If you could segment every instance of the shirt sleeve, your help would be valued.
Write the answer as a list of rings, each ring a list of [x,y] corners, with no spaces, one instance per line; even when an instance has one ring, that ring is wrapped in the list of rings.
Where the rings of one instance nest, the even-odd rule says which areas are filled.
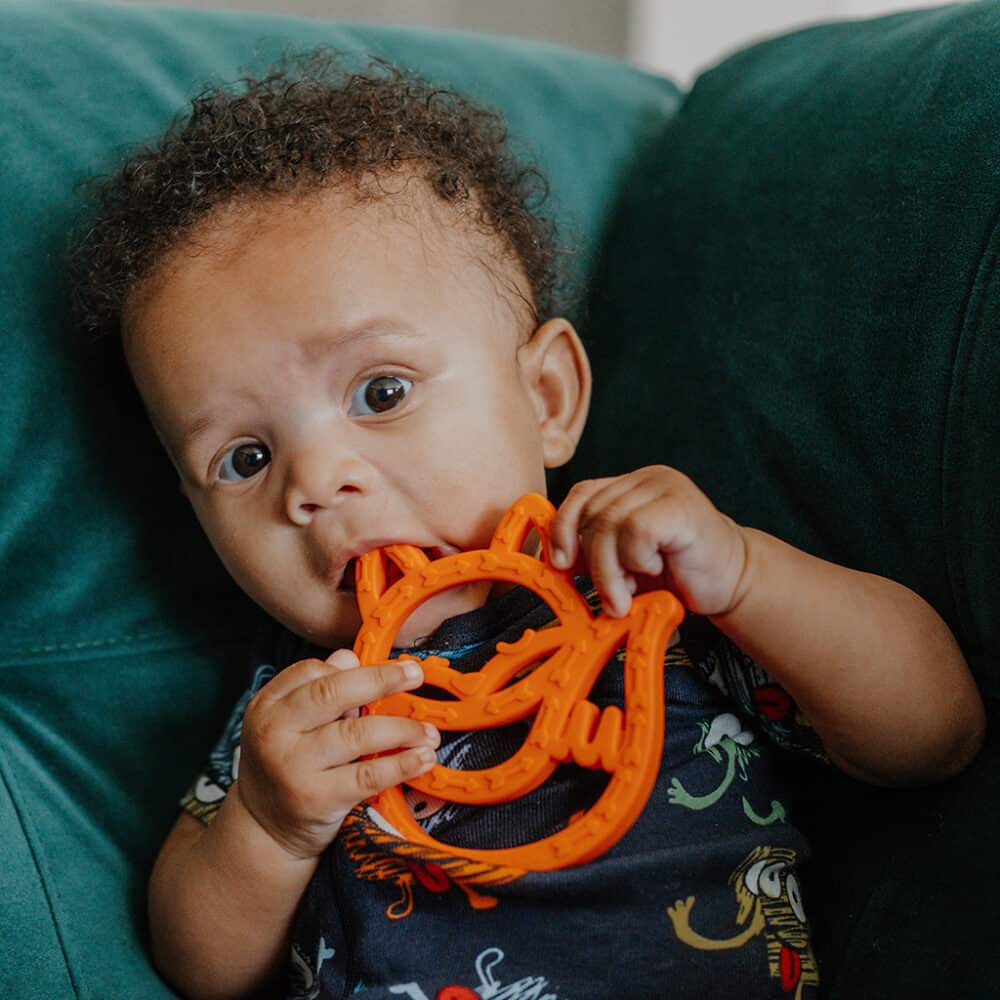
[[[826,763],[828,759],[819,736],[787,691],[750,657],[705,618],[691,615],[681,626],[681,639],[696,670],[712,685],[722,691],[745,717],[756,722],[772,742],[784,749],[799,752]]]
[[[180,801],[180,808],[206,825],[213,820],[230,788],[238,775],[241,738],[244,714],[251,699],[279,670],[269,664],[262,664],[255,669],[250,685],[237,702],[220,737],[212,749],[204,767]]]

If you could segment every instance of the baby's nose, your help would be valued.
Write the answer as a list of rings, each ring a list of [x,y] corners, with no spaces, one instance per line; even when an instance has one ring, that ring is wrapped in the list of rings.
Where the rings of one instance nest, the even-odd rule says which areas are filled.
[[[351,497],[367,492],[370,477],[364,462],[356,456],[332,453],[328,448],[298,452],[290,466],[285,489],[284,504],[286,515],[295,524],[306,525],[320,511],[338,506]]]

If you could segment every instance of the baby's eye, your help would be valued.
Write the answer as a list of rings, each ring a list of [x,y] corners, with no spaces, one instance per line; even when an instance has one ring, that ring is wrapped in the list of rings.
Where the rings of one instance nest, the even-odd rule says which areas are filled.
[[[269,449],[261,443],[248,443],[237,446],[226,453],[223,457],[218,470],[218,478],[225,481],[241,481],[250,478],[269,464],[271,457]]]
[[[412,381],[399,376],[382,375],[367,380],[359,384],[352,395],[349,409],[350,415],[365,415],[381,413],[391,410],[401,402],[412,387]]]

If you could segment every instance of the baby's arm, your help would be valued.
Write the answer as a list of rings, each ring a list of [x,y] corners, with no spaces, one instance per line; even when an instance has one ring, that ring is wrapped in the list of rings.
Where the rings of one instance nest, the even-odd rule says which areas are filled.
[[[740,526],[718,511],[686,475],[657,465],[624,476],[580,483],[567,496],[552,527],[553,558],[557,566],[571,566],[580,545],[599,593],[611,613],[624,614],[635,591],[661,585],[671,588],[692,612],[707,616],[790,693],[820,736],[831,759],[849,774],[879,784],[913,784],[944,779],[960,771],[977,754],[986,727],[982,700],[956,642],[941,618],[913,591],[882,577],[851,570],[809,555],[761,531]]]
[[[358,715],[358,707],[386,694],[418,687],[424,675],[416,662],[360,668],[354,654],[342,649],[325,661],[304,660],[279,673],[250,701],[244,717],[239,774],[210,826],[182,814],[162,847],[150,882],[149,907],[154,959],[161,972],[184,996],[230,998],[252,994],[270,985],[287,961],[293,916],[322,855],[352,807],[362,799],[427,771],[434,764],[439,735],[434,728],[409,719]],[[358,757],[399,748],[399,752],[366,761]]]

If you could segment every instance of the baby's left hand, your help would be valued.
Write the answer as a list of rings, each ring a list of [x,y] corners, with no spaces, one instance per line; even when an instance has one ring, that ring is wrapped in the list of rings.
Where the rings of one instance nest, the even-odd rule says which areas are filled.
[[[552,562],[560,570],[573,565],[580,545],[593,582],[608,613],[619,617],[627,613],[634,593],[665,587],[673,591],[692,613],[721,616],[739,603],[748,547],[740,526],[719,511],[692,481],[676,469],[652,465],[621,476],[580,482],[572,488],[558,511],[551,530]]]

